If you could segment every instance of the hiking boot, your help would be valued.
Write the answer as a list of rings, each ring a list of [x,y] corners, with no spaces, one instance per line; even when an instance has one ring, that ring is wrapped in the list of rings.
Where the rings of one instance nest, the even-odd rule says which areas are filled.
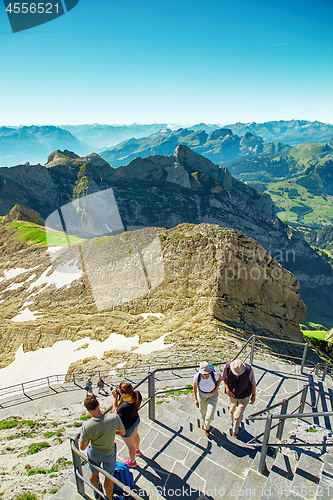
[[[204,424],[202,424],[202,428],[204,431],[207,437],[208,437],[210,433],[209,434],[209,430],[206,430],[204,426]]]

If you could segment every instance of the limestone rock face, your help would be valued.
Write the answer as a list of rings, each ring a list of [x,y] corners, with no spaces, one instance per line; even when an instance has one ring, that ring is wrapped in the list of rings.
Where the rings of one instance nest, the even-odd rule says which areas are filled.
[[[101,276],[107,272],[108,262],[123,259],[125,280],[136,280],[136,274],[126,274],[126,263],[136,260],[135,243],[144,237],[146,229],[131,232],[131,246],[126,255],[109,255],[125,235],[97,238],[57,252],[57,258],[52,261],[46,246],[23,244],[14,228],[2,223],[0,230],[0,367],[9,365],[21,343],[25,351],[35,350],[39,347],[48,347],[61,340],[91,339],[105,341],[112,332],[128,337],[137,335],[140,343],[153,341],[164,335],[166,344],[175,344],[164,351],[147,356],[133,353],[122,355],[124,359],[136,365],[158,360],[165,363],[187,361],[208,351],[210,357],[227,357],[228,339],[225,335],[227,325],[239,328],[239,333],[259,332],[293,340],[302,340],[299,323],[306,316],[306,307],[299,297],[299,283],[293,275],[272,259],[256,241],[237,231],[210,224],[183,224],[171,229],[156,229],[163,257],[150,266],[159,266],[163,279],[155,282],[150,279],[148,288],[136,294],[136,299],[127,300],[108,308],[97,307],[94,283],[90,278],[86,257],[93,248],[97,274]],[[65,264],[72,274],[76,268],[77,275],[59,284],[56,279]],[[121,360],[122,354],[112,351],[104,354],[102,366]],[[101,361],[90,359],[82,347],[82,365],[97,367]],[[149,262],[149,253],[154,251],[149,243],[143,262]],[[142,313],[161,313],[159,317],[154,316],[144,317]],[[107,297],[112,287],[101,289]]]
[[[306,317],[306,308],[304,302],[299,299],[300,284],[293,274],[286,270],[278,263],[254,240],[240,233],[233,232],[223,252],[223,258],[219,263],[216,300],[213,305],[213,315],[223,321],[246,325],[250,329],[262,329],[277,333],[283,331],[286,336],[302,341],[303,337],[298,326]]]

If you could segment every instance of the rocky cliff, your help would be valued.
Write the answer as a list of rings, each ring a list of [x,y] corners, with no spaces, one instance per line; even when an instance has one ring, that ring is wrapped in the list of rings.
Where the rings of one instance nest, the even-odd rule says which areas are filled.
[[[165,335],[170,348],[150,355],[149,360],[188,361],[205,353],[212,358],[228,356],[228,342],[227,325],[240,329],[238,333],[244,336],[244,330],[257,331],[295,340],[303,339],[298,324],[306,316],[306,307],[299,297],[299,284],[295,277],[278,263],[254,240],[237,231],[210,224],[185,224],[169,229],[145,229],[113,236],[100,237],[68,246],[64,237],[62,247],[47,247],[43,241],[36,243],[37,229],[43,233],[44,229],[33,224],[17,223],[0,224],[0,333],[0,366],[4,367],[13,361],[16,350],[22,344],[25,352],[51,346],[58,340],[73,340],[85,338],[103,341],[113,332],[128,337],[139,336],[140,343],[153,341]],[[128,361],[135,364],[147,364],[147,356],[134,353],[112,350],[105,353],[102,361],[96,359],[91,362],[90,368],[113,366],[120,361]],[[161,314],[144,318],[143,313]],[[83,349],[81,364],[87,362]],[[34,243],[27,232],[27,226],[31,231]],[[140,262],[144,271],[139,274]]]

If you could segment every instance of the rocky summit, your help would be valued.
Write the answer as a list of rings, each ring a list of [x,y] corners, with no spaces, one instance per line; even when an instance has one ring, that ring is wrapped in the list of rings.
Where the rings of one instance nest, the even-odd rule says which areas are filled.
[[[166,348],[149,355],[114,349],[103,353],[102,359],[87,359],[83,345],[77,361],[69,371],[92,370],[114,367],[118,362],[127,362],[128,366],[148,365],[146,361],[160,363],[189,361],[204,354],[213,358],[222,350],[226,356],[231,343],[228,335],[229,327],[240,336],[254,331],[294,340],[303,340],[299,325],[306,315],[306,308],[299,296],[300,285],[294,275],[279,264],[253,239],[238,231],[206,223],[198,225],[182,224],[170,229],[160,228],[145,228],[137,231],[67,243],[64,233],[53,231],[54,246],[47,246],[45,228],[31,223],[14,221],[0,224],[0,296],[1,368],[14,361],[14,354],[22,343],[24,352],[52,346],[56,341],[84,339],[103,341],[115,333],[126,338],[138,336],[139,343],[151,342],[165,336]]]

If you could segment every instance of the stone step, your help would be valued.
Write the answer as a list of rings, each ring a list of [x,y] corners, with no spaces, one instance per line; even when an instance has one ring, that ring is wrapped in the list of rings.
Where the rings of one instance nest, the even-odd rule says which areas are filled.
[[[317,495],[318,486],[322,474],[323,466],[323,460],[315,458],[305,453],[302,453],[293,478],[290,491],[299,495],[307,500],[314,500]],[[285,497],[288,498],[288,490],[285,494]]]
[[[255,500],[259,500],[261,496],[266,483],[268,471],[268,469],[265,474],[259,474],[258,469],[260,458],[260,449],[256,454],[250,465],[248,472],[235,500],[251,499]],[[267,454],[266,459],[267,468],[270,469],[274,460],[273,456],[274,450],[269,449]]]
[[[285,454],[279,451],[272,465],[264,488],[261,495],[260,500],[264,500],[268,498],[278,498],[286,492],[290,491],[293,478],[294,478],[294,474],[298,464],[297,456],[292,453]]]
[[[84,499],[89,500],[93,499],[93,490],[88,487],[85,488],[85,496],[83,497],[78,493],[76,488],[74,476],[73,476],[72,480],[68,480],[55,494],[48,494],[43,497],[44,500],[80,500]]]
[[[276,448],[270,447],[269,447],[267,451],[266,460],[266,470],[265,470],[263,475],[267,478],[272,467],[274,465],[276,452]],[[256,450],[257,452],[251,464],[250,468],[256,472],[258,472],[259,464],[260,460],[261,448],[260,448]]]
[[[195,441],[199,446],[206,447],[209,445],[210,450],[209,455],[214,457],[217,452],[217,457],[221,464],[225,462],[230,470],[244,478],[246,477],[247,472],[251,465],[256,452],[253,447],[249,447],[240,439],[238,440],[231,437],[228,432],[223,432],[214,425],[208,439],[201,428],[200,414],[198,410],[197,418],[186,418],[188,414],[179,409],[173,409],[171,413],[168,407],[163,410],[163,417],[165,421],[174,422],[179,426],[183,426],[180,436],[185,439]]]
[[[238,492],[236,499],[237,500],[251,499],[252,500],[259,500],[265,487],[266,481],[267,478],[263,475],[256,471],[251,468],[248,473],[241,487]]]
[[[178,415],[184,419],[196,422],[201,420],[200,410],[195,407],[193,393],[185,396],[181,396],[176,400],[171,400],[168,404],[169,409],[172,407],[176,415],[178,410],[180,410],[184,413]],[[213,421],[211,425],[215,428],[224,433],[228,433],[231,426],[231,420],[229,410],[228,402],[227,398],[221,398],[220,396],[217,406]],[[245,416],[241,425],[240,432],[242,436],[241,440],[247,442],[258,434],[264,431],[264,421],[251,421],[246,418],[246,414],[252,411],[248,405],[245,414]],[[155,411],[159,411],[157,406]]]
[[[317,491],[316,499],[321,500],[331,500],[333,495],[333,454],[329,453],[325,455],[324,464]]]

